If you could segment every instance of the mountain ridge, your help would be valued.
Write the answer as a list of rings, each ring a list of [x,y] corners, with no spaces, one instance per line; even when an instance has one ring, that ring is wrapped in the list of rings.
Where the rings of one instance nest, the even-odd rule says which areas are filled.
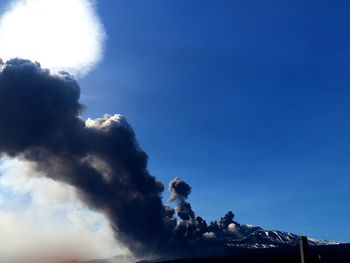
[[[274,230],[266,230],[260,227],[249,225],[241,225],[237,223],[230,225],[228,234],[221,237],[212,237],[208,235],[205,246],[209,249],[202,251],[196,251],[197,248],[189,245],[188,250],[193,249],[193,258],[202,258],[240,256],[252,253],[263,253],[272,249],[279,250],[289,249],[298,251],[300,236],[289,232]],[[174,260],[176,258],[192,258],[184,255],[189,255],[187,250],[183,255],[175,256],[171,258],[160,258],[149,261],[142,260],[138,261],[132,257],[124,256],[118,256],[110,259],[102,260],[95,260],[87,263],[132,263],[136,262],[140,263],[151,262],[166,262]],[[336,247],[343,244],[342,243],[317,239],[309,238],[308,243],[309,247]]]

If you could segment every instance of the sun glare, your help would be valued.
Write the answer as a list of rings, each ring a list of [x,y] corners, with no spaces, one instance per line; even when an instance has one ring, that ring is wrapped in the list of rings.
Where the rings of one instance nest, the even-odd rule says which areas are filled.
[[[28,59],[39,62],[43,67],[48,68],[54,71],[63,70],[67,71],[73,74],[85,74],[99,61],[102,55],[103,41],[105,36],[102,24],[95,13],[94,7],[92,2],[87,0],[18,0],[10,6],[0,19],[0,58],[6,60],[17,57]]]

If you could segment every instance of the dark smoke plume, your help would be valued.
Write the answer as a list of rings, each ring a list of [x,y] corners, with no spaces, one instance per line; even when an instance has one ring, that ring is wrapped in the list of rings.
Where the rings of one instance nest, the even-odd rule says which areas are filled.
[[[190,203],[186,202],[186,200],[190,194],[191,192],[191,186],[179,178],[177,177],[172,180],[169,184],[169,189],[171,193],[171,195],[169,199],[170,202],[177,202],[177,206],[176,210],[178,215],[180,219],[188,221],[189,220],[193,220],[195,219],[195,215],[191,207]]]
[[[237,224],[233,221],[234,213],[230,212],[218,222],[213,222],[208,226],[205,220],[196,216],[187,200],[192,188],[179,178],[175,178],[169,185],[171,193],[170,201],[176,203],[176,209],[162,204],[161,195],[165,187],[151,175],[147,168],[147,156],[137,143],[133,129],[121,115],[106,115],[98,119],[83,120],[80,115],[85,107],[79,103],[80,87],[72,76],[64,72],[54,75],[47,70],[41,68],[40,64],[20,59],[14,59],[5,63],[1,62],[0,81],[0,152],[9,156],[21,158],[33,163],[36,169],[50,178],[66,183],[75,187],[82,201],[91,209],[104,213],[108,218],[118,240],[122,241],[136,256],[167,257],[183,256],[195,254],[196,248],[209,247],[214,237],[226,235],[230,224]]]

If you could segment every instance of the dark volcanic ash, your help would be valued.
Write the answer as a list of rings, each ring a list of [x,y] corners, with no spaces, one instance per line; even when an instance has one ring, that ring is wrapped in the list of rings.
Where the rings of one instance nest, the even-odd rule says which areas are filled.
[[[85,107],[79,102],[80,94],[80,87],[73,77],[67,73],[52,74],[37,63],[33,63],[27,60],[14,59],[5,63],[1,62],[0,79],[0,153],[13,157],[17,157],[32,162],[37,170],[50,178],[74,186],[81,200],[91,209],[106,214],[117,239],[124,243],[136,256],[160,257],[165,258],[194,255],[205,246],[209,246],[219,238],[232,235],[230,228],[239,225],[233,220],[234,214],[230,211],[218,222],[211,222],[208,226],[204,219],[195,215],[187,199],[191,191],[191,187],[179,178],[175,178],[168,186],[171,193],[170,201],[176,203],[176,209],[163,205],[161,196],[165,186],[151,175],[147,168],[147,155],[140,147],[135,138],[135,133],[126,120],[120,115],[106,115],[98,119],[83,120],[80,115]]]
[[[36,168],[50,178],[64,182],[75,187],[82,201],[91,208],[102,212],[110,219],[111,225],[117,234],[119,239],[126,244],[134,253],[156,252],[163,244],[168,242],[172,229],[166,218],[167,213],[163,206],[160,195],[163,190],[163,185],[150,175],[147,169],[147,156],[141,149],[136,141],[134,132],[125,119],[119,115],[106,115],[99,119],[89,119],[85,122],[79,115],[84,108],[79,102],[80,88],[77,82],[67,73],[61,73],[57,75],[51,75],[49,71],[41,68],[39,64],[19,59],[13,59],[2,65],[0,76],[0,151],[10,156],[23,158],[34,163]]]

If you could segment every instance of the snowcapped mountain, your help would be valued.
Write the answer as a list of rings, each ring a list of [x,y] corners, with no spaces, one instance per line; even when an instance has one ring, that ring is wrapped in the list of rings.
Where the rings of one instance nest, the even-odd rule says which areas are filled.
[[[195,244],[189,244],[186,250],[181,255],[181,251],[177,251],[177,255],[173,257],[159,259],[156,261],[169,260],[175,258],[185,258],[191,255],[190,257],[206,257],[217,256],[240,255],[243,253],[247,253],[247,250],[251,249],[255,251],[262,251],[272,249],[272,248],[289,249],[299,245],[300,236],[292,233],[272,230],[272,231],[250,225],[241,225],[236,223],[234,224],[230,224],[226,231],[220,232],[222,236],[218,236],[213,233],[206,233],[206,238],[202,241],[205,243]],[[118,257],[107,260],[88,262],[91,263],[118,263],[120,262],[133,263],[137,261],[128,257]],[[340,243],[308,238],[309,246],[319,247],[317,246],[339,245]],[[140,262],[153,262],[151,261],[138,261]]]
[[[232,234],[224,238],[226,246],[230,247],[247,248],[262,248],[285,247],[294,246],[298,244],[300,237],[296,234],[273,230],[274,231],[265,230],[259,227],[255,227],[250,225],[230,225],[229,229]],[[310,246],[329,245],[335,245],[340,243],[322,240],[314,239],[310,238],[308,241]]]

